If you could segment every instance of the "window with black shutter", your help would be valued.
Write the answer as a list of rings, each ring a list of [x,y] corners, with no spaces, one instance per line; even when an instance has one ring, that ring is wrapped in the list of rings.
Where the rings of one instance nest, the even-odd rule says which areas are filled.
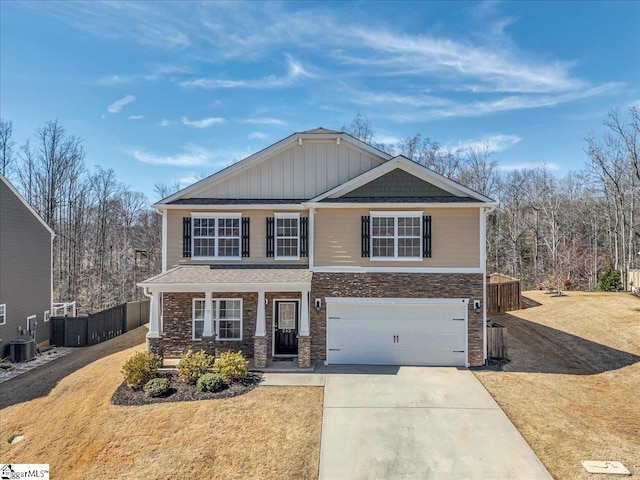
[[[183,217],[183,258],[187,258],[191,257],[191,217]]]
[[[308,217],[300,217],[300,257],[308,257]]]
[[[423,216],[423,237],[422,241],[423,245],[423,252],[422,254],[423,258],[431,258],[432,254],[432,237],[431,233],[432,229],[432,221],[431,216]]]
[[[361,257],[370,257],[370,216],[361,216]]]
[[[274,217],[266,217],[266,257],[274,257],[275,252],[274,251],[274,225],[275,221]]]
[[[242,217],[242,230],[241,241],[242,245],[241,254],[242,257],[250,257],[250,219],[247,217]]]

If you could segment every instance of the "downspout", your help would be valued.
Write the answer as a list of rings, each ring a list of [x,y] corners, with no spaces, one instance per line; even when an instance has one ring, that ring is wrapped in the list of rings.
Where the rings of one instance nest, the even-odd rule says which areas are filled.
[[[162,217],[162,244],[161,248],[162,258],[162,273],[166,272],[167,268],[167,237],[168,219],[167,210],[159,209],[155,209]]]

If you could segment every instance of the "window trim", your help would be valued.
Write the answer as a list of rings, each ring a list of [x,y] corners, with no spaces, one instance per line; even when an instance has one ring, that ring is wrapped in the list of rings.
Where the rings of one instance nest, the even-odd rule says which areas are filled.
[[[301,231],[300,224],[300,213],[274,213],[274,258],[277,260],[300,260],[300,254],[301,240],[300,235]],[[278,219],[297,219],[297,237],[289,236],[278,237]],[[278,255],[278,239],[290,239],[295,237],[297,240],[297,256],[284,256]]]
[[[0,325],[5,325],[6,323],[7,316],[6,311],[6,304],[0,304],[0,311],[1,311],[0,315],[1,321],[0,320]]]
[[[412,261],[423,261],[422,253],[423,231],[422,219],[423,211],[370,211],[370,217],[371,219],[369,227],[370,239],[370,261],[397,261],[401,262]],[[394,242],[394,256],[384,257],[374,255],[374,247],[373,218],[394,218],[394,236],[386,238],[393,238]],[[401,238],[418,238],[420,242],[419,255],[408,257],[398,257],[398,240]],[[417,218],[420,230],[418,236],[398,236],[398,218]],[[379,236],[374,238],[383,238]]]
[[[202,336],[201,338],[196,337],[196,321],[202,322],[203,326],[203,333],[204,331],[205,314],[206,308],[206,298],[193,298],[192,301],[192,341],[201,341],[203,340]],[[198,301],[203,302],[204,306],[203,311],[203,315],[202,319],[196,319],[195,314],[195,306]]]
[[[243,340],[243,328],[244,324],[243,317],[243,298],[215,298],[211,300],[214,302],[214,307],[213,311],[215,315],[214,319],[215,323],[215,333],[217,341],[230,341],[235,342]],[[239,319],[231,319],[235,321],[239,320],[240,324],[239,333],[240,331],[240,338],[220,338],[220,301],[239,301],[240,303],[239,309],[240,315]]]
[[[242,260],[242,213],[232,212],[191,212],[191,258],[194,260]],[[219,242],[218,231],[218,223],[220,219],[238,219],[238,256],[222,256],[218,255]],[[206,237],[198,236],[197,238],[205,238],[214,239],[214,256],[199,256],[195,254],[195,243],[196,237],[195,232],[195,223],[194,219],[215,219],[215,237]],[[222,237],[226,239],[234,237]]]
[[[49,321],[51,316],[50,314],[50,310],[45,310],[44,312],[43,319],[44,317],[44,322],[48,322]]]

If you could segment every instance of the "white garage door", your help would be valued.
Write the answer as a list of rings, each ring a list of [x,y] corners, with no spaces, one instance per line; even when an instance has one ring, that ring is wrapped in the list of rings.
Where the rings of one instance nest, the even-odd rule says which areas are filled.
[[[351,298],[327,298],[327,363],[334,364],[424,365],[467,366],[467,299],[373,299]]]

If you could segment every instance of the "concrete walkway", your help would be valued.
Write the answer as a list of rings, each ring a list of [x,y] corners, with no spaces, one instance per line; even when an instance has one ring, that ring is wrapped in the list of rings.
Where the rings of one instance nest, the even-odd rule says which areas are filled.
[[[552,480],[551,476],[497,404],[471,372],[465,369],[429,367],[330,366],[326,373],[320,464],[320,480],[399,479],[431,479]]]

